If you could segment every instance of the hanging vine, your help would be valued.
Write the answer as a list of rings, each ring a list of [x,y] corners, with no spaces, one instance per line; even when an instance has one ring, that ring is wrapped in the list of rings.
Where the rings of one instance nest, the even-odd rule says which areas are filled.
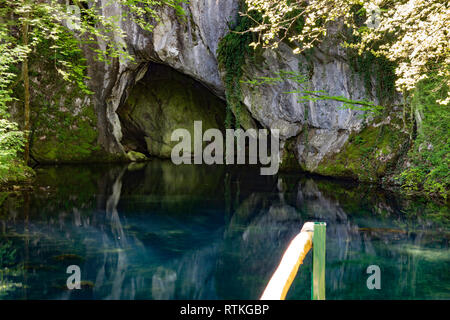
[[[227,104],[227,111],[225,123],[226,128],[232,128],[233,110],[235,119],[234,127],[239,129],[240,125],[241,93],[241,88],[240,83],[243,73],[243,67],[248,57],[252,57],[253,53],[253,49],[249,45],[253,40],[253,34],[249,32],[245,32],[253,25],[253,21],[248,16],[239,16],[236,22],[236,26],[233,28],[230,27],[230,32],[219,42],[218,51],[218,57],[219,67],[224,70],[226,74],[224,78]],[[248,11],[244,1],[240,1],[239,11],[244,12]]]

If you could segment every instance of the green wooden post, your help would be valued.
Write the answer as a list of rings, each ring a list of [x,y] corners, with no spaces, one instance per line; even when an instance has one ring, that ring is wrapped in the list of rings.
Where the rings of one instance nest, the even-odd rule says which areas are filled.
[[[313,245],[313,259],[312,282],[312,287],[311,296],[312,300],[325,300],[325,275],[326,253],[326,223],[322,222],[317,222],[314,224]]]

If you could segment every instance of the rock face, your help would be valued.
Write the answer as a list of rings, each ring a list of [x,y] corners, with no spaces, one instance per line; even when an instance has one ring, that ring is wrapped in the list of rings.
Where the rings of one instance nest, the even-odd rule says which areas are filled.
[[[155,63],[166,65],[200,83],[219,99],[211,98],[209,93],[199,93],[209,102],[219,106],[218,99],[225,100],[224,78],[227,72],[219,68],[217,52],[220,41],[237,22],[239,1],[196,0],[184,5],[186,17],[178,17],[171,8],[161,9],[161,22],[156,25],[153,33],[148,33],[129,21],[122,22],[122,27],[126,31],[128,50],[135,58],[135,62],[114,62],[110,64],[96,62],[91,53],[87,52],[89,66],[90,86],[95,93],[92,101],[97,114],[98,140],[103,149],[111,154],[124,155],[133,145],[129,135],[130,124],[126,119],[135,121],[140,131],[146,133],[134,144],[142,144],[142,139],[149,138],[146,150],[138,150],[164,157],[168,157],[167,133],[177,126],[185,125],[200,113],[206,118],[199,119],[219,127],[221,119],[209,120],[209,109],[204,108],[200,98],[183,99],[188,93],[174,83],[172,90],[151,79],[146,83],[148,75],[153,73],[148,67]],[[298,89],[296,82],[287,81],[279,84],[255,88],[247,84],[242,84],[242,102],[251,118],[249,123],[268,128],[280,129],[281,145],[284,157],[295,157],[295,162],[306,171],[335,174],[325,168],[328,159],[339,153],[348,143],[351,135],[362,130],[367,122],[361,116],[363,112],[339,108],[342,103],[330,101],[299,102],[298,95],[284,93]],[[344,96],[351,99],[368,99],[377,102],[374,93],[367,90],[362,77],[351,71],[345,51],[338,43],[335,36],[340,28],[334,25],[329,31],[329,38],[307,56],[293,54],[289,46],[282,43],[277,50],[267,50],[260,52],[258,59],[248,59],[243,67],[243,80],[249,80],[259,76],[271,76],[282,70],[300,72],[308,75],[311,90],[323,90],[333,96]],[[147,111],[143,98],[146,94],[165,100],[163,104],[170,106],[157,113],[153,112],[158,105],[149,102]],[[176,97],[169,97],[169,91],[176,93],[180,101],[186,100],[185,118],[176,120],[182,106],[173,107],[171,101]],[[103,0],[105,15],[121,14],[121,7]],[[138,107],[131,112],[127,111],[127,103]],[[150,130],[150,126],[156,123],[160,131]],[[150,117],[148,124],[145,117]]]
[[[136,62],[130,62],[106,64],[97,63],[91,57],[90,66],[91,86],[96,93],[96,107],[99,117],[100,142],[104,149],[111,153],[123,153],[121,124],[117,112],[118,108],[125,102],[132,88],[142,76],[146,73],[149,63],[153,62],[165,64],[184,74],[189,76],[203,84],[219,97],[224,99],[224,88],[220,77],[216,55],[219,40],[229,31],[228,22],[234,20],[237,14],[238,1],[227,1],[199,0],[185,6],[186,14],[184,18],[176,16],[172,9],[165,8],[161,13],[161,23],[156,26],[153,33],[145,32],[133,23],[123,21],[122,26],[127,34],[128,49],[134,55]],[[101,1],[109,11],[104,14],[120,14],[122,9],[115,5],[111,6],[109,1]]]
[[[302,168],[308,171],[316,171],[319,163],[328,157],[340,151],[352,132],[361,130],[365,122],[362,116],[363,112],[340,108],[343,103],[332,101],[300,101],[298,93],[285,94],[299,89],[299,85],[291,80],[276,85],[270,84],[255,88],[245,84],[242,86],[243,102],[254,118],[265,127],[274,128],[279,128],[282,140],[295,139],[293,151]],[[329,30],[329,38],[324,41],[319,48],[315,49],[308,55],[294,55],[291,48],[282,42],[277,50],[265,50],[255,62],[248,62],[244,68],[244,78],[250,80],[256,77],[272,76],[281,71],[290,71],[307,76],[311,91],[325,91],[331,96],[342,96],[355,100],[361,100],[367,98],[368,94],[362,79],[350,69],[344,49],[334,37],[333,32],[337,32],[337,26]]]
[[[112,156],[97,146],[98,132],[97,114],[94,109],[95,104],[91,95],[86,95],[79,87],[68,84],[58,73],[52,60],[44,61],[37,59],[30,59],[30,70],[34,71],[31,77],[32,83],[30,88],[31,102],[31,122],[32,126],[30,135],[31,141],[30,146],[32,159],[40,163],[83,163],[96,161],[101,162],[114,160]],[[17,100],[12,102],[10,109],[13,119],[19,123],[23,123],[23,89],[21,83],[14,89],[14,94]],[[37,50],[49,50],[41,46]]]

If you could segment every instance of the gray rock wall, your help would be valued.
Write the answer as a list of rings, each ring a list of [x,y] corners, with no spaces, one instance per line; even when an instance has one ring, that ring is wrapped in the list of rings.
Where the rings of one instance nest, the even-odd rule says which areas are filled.
[[[219,70],[216,53],[220,39],[226,35],[238,16],[238,0],[217,1],[211,0],[195,0],[186,6],[186,18],[177,17],[171,9],[164,9],[161,21],[155,28],[153,33],[145,32],[130,22],[123,22],[123,26],[127,33],[127,43],[130,51],[137,58],[135,63],[127,62],[108,65],[98,65],[93,69],[97,96],[97,107],[100,122],[104,123],[100,130],[100,140],[106,150],[113,153],[123,153],[121,124],[117,115],[117,110],[126,99],[130,90],[145,72],[149,61],[165,64],[201,82],[220,98],[225,99],[225,90],[223,81],[224,71]],[[297,89],[296,84],[287,82],[279,85],[265,86],[255,89],[242,84],[242,101],[254,119],[265,128],[276,128],[281,129],[282,149],[286,140],[297,137],[294,148],[295,155],[305,169],[313,171],[323,159],[339,151],[346,142],[352,131],[360,130],[363,122],[357,111],[339,109],[340,103],[331,101],[323,101],[299,103],[296,95],[283,93]],[[308,67],[312,90],[325,90],[331,95],[340,95],[355,99],[362,99],[367,95],[363,81],[352,74],[343,49],[332,39],[334,30],[330,30],[331,37],[307,59],[303,56],[295,55],[287,45],[281,44],[278,50],[265,50],[257,64],[249,61],[244,68],[244,79],[253,79],[258,76],[270,76],[282,70],[304,72]],[[309,148],[305,148],[302,137],[305,133],[305,123],[308,123],[308,140]]]

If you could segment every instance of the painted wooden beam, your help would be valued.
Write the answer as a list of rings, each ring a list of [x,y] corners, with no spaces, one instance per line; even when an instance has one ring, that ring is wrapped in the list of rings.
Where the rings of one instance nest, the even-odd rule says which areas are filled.
[[[317,222],[314,224],[313,247],[313,266],[312,275],[311,298],[313,300],[325,300],[325,276],[326,254],[326,223],[322,222]]]
[[[260,299],[263,300],[284,300],[301,264],[302,264],[305,257],[313,245],[313,237],[315,224],[312,222],[308,222],[303,225],[300,233],[292,240],[284,254],[278,267],[269,282]]]

